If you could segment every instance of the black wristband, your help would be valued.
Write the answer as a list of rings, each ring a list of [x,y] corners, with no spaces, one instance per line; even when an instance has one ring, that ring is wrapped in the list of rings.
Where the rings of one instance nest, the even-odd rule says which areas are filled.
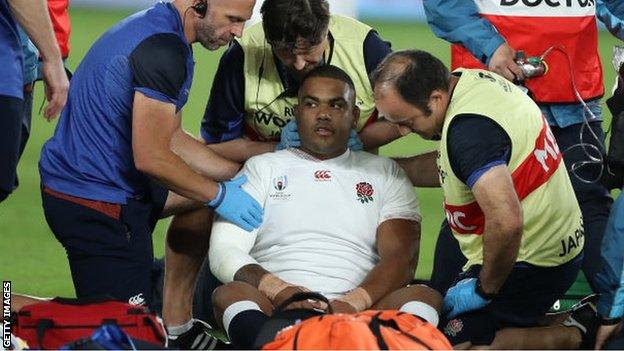
[[[484,291],[481,285],[481,283],[480,279],[477,278],[477,282],[475,288],[476,293],[484,299],[487,300],[492,300],[496,295],[495,293],[491,293],[489,294]]]

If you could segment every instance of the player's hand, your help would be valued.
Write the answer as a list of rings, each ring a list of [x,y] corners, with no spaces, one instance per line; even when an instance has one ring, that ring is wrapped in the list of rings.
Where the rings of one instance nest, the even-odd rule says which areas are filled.
[[[596,340],[594,348],[595,350],[599,350],[603,349],[605,342],[607,341],[622,328],[622,322],[612,325],[602,325],[598,328],[596,336]]]
[[[364,148],[364,146],[358,135],[357,131],[353,129],[351,129],[349,138],[348,143],[348,148],[352,151],[362,151]]]
[[[447,314],[447,318],[450,319],[460,314],[482,308],[491,302],[490,300],[486,300],[478,294],[476,290],[477,280],[476,278],[468,278],[462,280],[449,289],[444,299],[443,312]]]
[[[272,301],[273,306],[277,308],[279,306],[285,301],[290,298],[294,295],[298,293],[309,292],[309,290],[303,287],[299,286],[289,286],[279,292]],[[298,307],[292,307],[301,302],[294,302],[284,308],[287,309],[300,308]]]
[[[294,119],[290,121],[282,128],[280,142],[276,145],[276,150],[281,150],[289,148],[295,148],[300,146],[301,142],[297,127],[296,121]]]
[[[42,69],[45,92],[46,99],[48,103],[44,111],[44,117],[49,121],[53,120],[60,112],[66,103],[69,89],[69,82],[62,60],[58,59],[43,60]]]
[[[227,220],[237,225],[247,231],[251,231],[259,227],[262,222],[263,210],[259,203],[240,187],[247,182],[247,177],[244,175],[231,180],[219,184],[220,188],[219,193],[216,198],[206,204],[214,208],[216,213]]]
[[[353,306],[348,303],[341,300],[340,300],[335,299],[330,301],[330,304],[334,313],[343,313],[348,314],[357,313],[357,311]]]
[[[506,43],[504,43],[500,46],[499,46],[490,59],[488,69],[504,77],[512,82],[519,81],[523,81],[525,78],[523,73],[519,66],[514,62],[515,50]]]

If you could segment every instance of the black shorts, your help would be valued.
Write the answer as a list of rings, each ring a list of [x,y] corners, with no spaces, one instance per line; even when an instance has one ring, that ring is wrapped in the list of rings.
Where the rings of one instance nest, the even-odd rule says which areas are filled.
[[[167,190],[161,187],[155,187],[151,194],[139,199],[128,199],[125,205],[106,203],[77,198],[60,193],[44,187],[42,191],[43,206],[46,219],[54,235],[66,250],[77,298],[108,295],[114,298],[137,304],[147,304],[151,301],[152,287],[151,275],[153,259],[152,232],[166,200]]]
[[[17,166],[21,152],[20,148],[22,136],[23,100],[9,96],[0,95],[0,191],[0,201],[4,200],[17,186],[16,179],[16,174]]]
[[[571,261],[557,267],[540,267],[524,263],[517,263],[512,270],[507,280],[491,303],[482,309],[462,314],[451,320],[447,320],[440,324],[442,330],[452,344],[456,345],[469,341],[474,345],[487,345],[491,344],[498,330],[509,327],[529,327],[536,326],[538,321],[560,297],[564,295],[575,280],[579,272],[583,255],[581,254]],[[458,277],[458,281],[467,278],[478,277],[481,266],[473,266]]]

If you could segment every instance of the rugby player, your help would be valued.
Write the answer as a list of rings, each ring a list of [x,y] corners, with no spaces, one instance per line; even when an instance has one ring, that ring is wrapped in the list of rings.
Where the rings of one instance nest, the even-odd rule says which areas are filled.
[[[351,151],[347,147],[350,131],[357,123],[359,110],[356,106],[355,84],[343,70],[329,64],[314,69],[303,79],[294,113],[301,138],[301,146],[250,158],[242,172],[250,179],[244,188],[264,206],[266,218],[260,228],[249,233],[242,231],[220,219],[215,220],[210,246],[210,264],[212,271],[225,285],[214,290],[213,301],[217,320],[221,321],[235,347],[244,348],[253,347],[260,327],[268,320],[274,308],[298,292],[307,291],[319,292],[329,299],[334,312],[352,313],[370,309],[398,309],[418,315],[437,326],[441,297],[434,289],[423,286],[405,287],[412,280],[417,261],[421,219],[417,200],[411,184],[399,166],[389,159],[360,151]],[[326,308],[320,304],[304,301],[291,306],[299,308]]]

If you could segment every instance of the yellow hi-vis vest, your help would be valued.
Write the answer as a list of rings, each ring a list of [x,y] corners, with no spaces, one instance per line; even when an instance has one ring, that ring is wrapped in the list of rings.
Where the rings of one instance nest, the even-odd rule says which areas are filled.
[[[253,140],[272,141],[279,140],[282,127],[289,121],[294,118],[294,106],[297,102],[297,98],[284,96],[285,88],[278,73],[271,47],[266,41],[262,23],[257,23],[244,31],[244,35],[239,41],[244,53],[245,91],[245,135]],[[362,129],[375,111],[373,92],[366,69],[363,51],[363,43],[372,28],[356,20],[347,17],[332,15],[329,24],[329,30],[334,40],[332,53],[326,52],[325,62],[343,69],[354,81],[356,92],[356,103],[361,111],[358,130]]]
[[[448,156],[447,144],[454,141],[447,139],[448,127],[458,114],[477,114],[489,118],[500,126],[509,136],[512,144],[510,159],[508,166],[516,192],[521,203],[523,215],[523,232],[517,261],[545,267],[558,266],[576,257],[582,250],[584,243],[584,231],[581,212],[559,149],[553,134],[537,105],[523,92],[504,78],[491,72],[477,69],[459,69],[461,76],[452,95],[443,126],[438,163],[440,178],[445,197],[444,204],[447,219],[463,253],[469,259],[464,269],[483,262],[483,235],[485,226],[484,214],[476,201],[470,188],[453,173]]]

